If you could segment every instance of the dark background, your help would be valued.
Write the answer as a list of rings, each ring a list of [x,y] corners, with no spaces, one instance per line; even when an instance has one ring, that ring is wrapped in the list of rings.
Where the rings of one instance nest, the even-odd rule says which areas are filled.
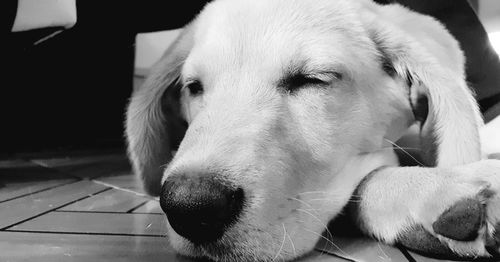
[[[169,1],[101,1],[77,0],[77,23],[73,28],[66,30],[43,42],[38,40],[62,28],[49,28],[16,33],[10,33],[17,1],[3,0],[0,6],[2,21],[11,25],[3,27],[2,36],[2,83],[0,99],[0,156],[11,155],[22,152],[61,151],[72,150],[114,148],[123,149],[124,143],[123,132],[124,110],[132,90],[134,63],[135,37],[137,33],[169,29],[181,27],[196,15],[206,1],[180,1],[176,4]]]
[[[89,149],[124,149],[123,125],[125,108],[133,87],[135,37],[137,33],[179,28],[192,19],[207,1],[203,0],[189,1],[99,1],[77,0],[77,22],[75,26],[40,43],[40,39],[62,28],[49,28],[18,33],[10,33],[17,0],[2,0],[0,6],[2,49],[2,82],[0,100],[0,156],[10,156],[24,152],[46,152]],[[468,79],[477,90],[483,112],[499,100],[498,89],[500,75],[495,71],[493,78],[484,72],[485,60],[488,67],[500,69],[498,59],[487,42],[486,33],[466,0],[376,0],[380,2],[399,2],[415,10],[430,14],[447,23],[454,24],[449,30],[468,43],[465,47],[468,59]],[[477,1],[470,2],[477,8]]]

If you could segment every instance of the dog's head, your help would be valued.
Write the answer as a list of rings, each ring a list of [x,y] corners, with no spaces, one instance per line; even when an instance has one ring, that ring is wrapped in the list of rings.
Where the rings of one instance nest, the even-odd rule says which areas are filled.
[[[396,141],[413,122],[420,121],[424,145],[430,159],[441,164],[466,162],[477,154],[477,109],[463,79],[462,57],[457,44],[449,35],[442,36],[439,44],[450,44],[449,50],[434,54],[391,23],[382,19],[384,10],[394,8],[405,14],[435,26],[430,29],[447,34],[433,19],[413,14],[400,7],[381,7],[368,1],[332,0],[273,0],[219,0],[209,5],[183,32],[158,63],[142,88],[134,93],[127,113],[127,132],[130,156],[136,172],[141,175],[148,193],[158,195],[169,220],[169,238],[176,251],[191,256],[204,256],[223,261],[283,258],[290,259],[301,255],[313,248],[329,220],[339,213],[362,178],[377,167],[395,163],[389,141]]]

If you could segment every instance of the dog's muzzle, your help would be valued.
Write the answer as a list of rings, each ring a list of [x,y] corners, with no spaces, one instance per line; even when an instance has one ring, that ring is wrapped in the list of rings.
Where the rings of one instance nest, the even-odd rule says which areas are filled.
[[[186,175],[188,174],[175,174],[168,177],[163,185],[160,197],[160,203],[161,207],[166,214],[169,222],[175,232],[195,244],[202,244],[216,241],[221,238],[226,230],[238,219],[244,204],[244,192],[242,188],[236,187],[228,183],[218,179],[216,175],[208,174]]]

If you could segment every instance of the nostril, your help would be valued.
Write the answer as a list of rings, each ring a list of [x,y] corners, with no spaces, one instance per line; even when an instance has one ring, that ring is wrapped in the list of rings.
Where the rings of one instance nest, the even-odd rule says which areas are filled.
[[[244,193],[243,189],[224,184],[211,175],[193,177],[181,176],[177,175],[167,179],[162,188],[162,193],[160,199],[160,204],[167,217],[172,228],[180,235],[195,243],[203,243],[215,241],[221,237],[229,226],[236,221],[242,209],[244,200]]]

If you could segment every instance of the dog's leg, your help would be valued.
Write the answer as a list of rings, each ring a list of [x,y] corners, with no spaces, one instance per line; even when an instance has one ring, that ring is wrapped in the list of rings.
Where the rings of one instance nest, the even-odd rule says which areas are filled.
[[[362,230],[378,239],[391,244],[400,243],[411,249],[429,254],[446,256],[457,255],[464,257],[489,256],[500,256],[500,160],[484,160],[455,168],[391,167],[380,169],[372,173],[362,182],[355,195],[360,201],[353,201],[353,213]]]

